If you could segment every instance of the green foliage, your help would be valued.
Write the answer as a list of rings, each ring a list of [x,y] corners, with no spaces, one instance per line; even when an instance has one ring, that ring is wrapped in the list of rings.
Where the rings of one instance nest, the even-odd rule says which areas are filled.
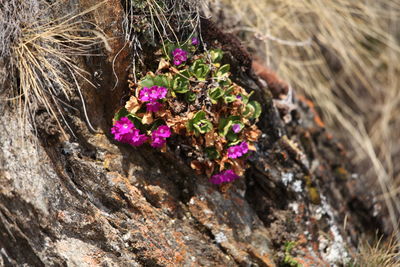
[[[214,63],[218,63],[222,60],[223,54],[223,53],[221,49],[213,49],[215,50],[210,50],[211,61]]]
[[[226,65],[221,66],[217,71],[214,76],[220,79],[227,78],[229,75],[230,65],[228,64],[224,64]]]
[[[205,152],[208,159],[212,160],[220,158],[220,154],[219,153],[216,149],[215,147],[207,147],[206,149],[205,147]]]
[[[262,110],[261,106],[259,102],[253,100],[253,101],[248,102],[248,103],[245,107],[245,109],[243,113],[244,117],[252,119],[258,119],[261,114]]]
[[[227,118],[222,118],[220,121],[219,128],[218,126],[219,134],[222,136],[226,137],[231,130],[232,133],[232,129],[231,129],[234,124],[238,124],[243,125],[240,120],[240,117],[238,116],[231,116]]]
[[[219,87],[215,87],[215,88],[210,89],[208,93],[209,98],[210,98],[212,103],[215,104],[217,103],[219,99],[223,97],[225,93],[224,90]]]
[[[190,75],[188,71],[187,70],[183,70],[177,75],[173,78],[172,83],[172,88],[174,92],[179,93],[187,93],[189,90],[189,81]]]
[[[208,64],[204,64],[206,63],[201,59],[199,59],[195,61],[194,62],[190,68],[190,70],[191,74],[195,76],[199,81],[205,81],[210,71],[210,68]]]
[[[194,132],[197,135],[206,133],[212,130],[213,126],[211,122],[210,121],[206,119],[206,113],[203,111],[198,111],[191,120],[189,120],[188,126],[189,130]]]
[[[154,76],[148,75],[144,77],[139,83],[141,87],[147,87],[149,88],[156,85],[156,86],[160,86],[168,88],[169,86],[170,88],[170,82],[167,76],[165,75],[160,75]]]
[[[285,257],[283,263],[289,266],[294,267],[302,267],[302,265],[296,260],[291,256],[291,252],[296,245],[296,242],[292,242],[292,241],[290,242],[286,242],[285,245]]]

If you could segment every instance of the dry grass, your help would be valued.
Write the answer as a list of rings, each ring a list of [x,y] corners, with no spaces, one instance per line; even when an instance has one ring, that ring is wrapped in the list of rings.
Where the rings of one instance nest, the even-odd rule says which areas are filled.
[[[394,229],[398,224],[400,209],[399,193],[400,187],[400,164],[396,164],[400,158],[400,117],[396,114],[400,113],[400,57],[399,34],[400,0],[358,1],[347,0],[329,1],[316,0],[312,1],[273,0],[255,1],[233,0],[210,0],[211,8],[208,12],[225,25],[226,29],[240,36],[249,48],[253,50],[257,57],[292,85],[297,91],[312,97],[319,106],[326,123],[351,146],[350,155],[365,180],[373,188],[379,185]],[[220,16],[221,11],[226,16]]]
[[[77,12],[64,15],[59,14],[60,5],[67,2],[59,1],[52,5],[40,0],[25,1],[21,0],[11,0],[2,7],[2,20],[0,24],[4,34],[0,38],[6,44],[6,48],[1,51],[10,69],[15,69],[18,77],[18,87],[15,95],[11,98],[19,108],[21,128],[25,130],[28,120],[32,118],[37,109],[44,108],[56,121],[61,131],[65,134],[62,125],[62,121],[68,128],[63,112],[63,108],[73,92],[77,89],[85,111],[85,105],[77,80],[83,79],[89,82],[86,77],[87,73],[77,65],[76,56],[91,56],[95,54],[94,49],[105,40],[104,35],[91,22],[83,20],[83,16],[99,7],[102,3],[82,12]]]
[[[200,18],[200,11],[201,7],[205,2],[205,0],[133,0],[129,1],[125,1],[125,7],[126,16],[123,23],[125,35],[125,39],[132,49],[134,55],[132,64],[133,68],[133,74],[135,82],[137,81],[135,68],[138,61],[142,64],[140,53],[142,46],[138,36],[141,35],[141,40],[145,40],[147,45],[150,43],[156,47],[159,45],[159,40],[163,43],[167,42],[182,43],[187,42],[198,30]]]
[[[396,267],[400,266],[400,243],[396,242],[394,237],[384,243],[381,238],[372,247],[370,244],[366,243],[360,246],[360,250],[358,254],[354,257],[354,263],[350,266],[369,267]]]

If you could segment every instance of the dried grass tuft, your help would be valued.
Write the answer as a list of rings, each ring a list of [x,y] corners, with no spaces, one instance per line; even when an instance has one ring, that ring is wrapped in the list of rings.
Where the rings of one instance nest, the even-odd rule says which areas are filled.
[[[59,1],[52,5],[40,0],[31,0],[27,1],[17,0],[10,0],[1,7],[0,40],[6,43],[0,51],[2,56],[11,70],[15,70],[18,78],[16,92],[11,99],[19,107],[21,129],[25,130],[28,120],[32,119],[36,110],[44,108],[57,123],[60,131],[66,134],[62,127],[62,123],[69,127],[65,120],[63,109],[64,104],[69,101],[75,90],[82,96],[77,80],[83,79],[90,83],[87,77],[88,73],[78,66],[76,57],[97,55],[96,49],[105,39],[104,35],[93,23],[84,20],[83,16],[98,8],[103,2],[83,12],[75,12],[65,15],[60,15],[58,9],[64,1]],[[85,111],[85,103],[81,96],[81,100]]]

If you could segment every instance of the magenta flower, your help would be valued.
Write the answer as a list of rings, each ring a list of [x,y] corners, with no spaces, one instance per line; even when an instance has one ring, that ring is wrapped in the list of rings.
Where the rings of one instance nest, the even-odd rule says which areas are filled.
[[[176,48],[172,53],[173,57],[173,61],[176,66],[180,65],[187,60],[187,52],[185,50],[178,48]]]
[[[167,138],[171,136],[171,132],[169,127],[165,125],[161,125],[163,126],[160,126],[155,130],[152,132],[152,136],[159,137]]]
[[[211,183],[216,184],[220,184],[224,182],[231,182],[239,178],[239,177],[233,170],[229,169],[217,174],[213,175],[210,180]]]
[[[151,145],[152,147],[159,148],[163,147],[166,142],[166,138],[158,137],[152,137],[152,141]]]
[[[246,142],[242,142],[241,144],[234,146],[229,147],[228,150],[228,157],[231,158],[238,158],[242,156],[248,152],[248,145]]]
[[[239,133],[241,130],[241,125],[239,124],[234,124],[232,127],[233,132],[235,133]]]
[[[162,104],[158,102],[150,102],[146,104],[147,110],[147,111],[156,112],[161,108]]]
[[[162,125],[152,132],[152,141],[151,146],[158,148],[163,147],[166,142],[166,138],[170,137],[171,136],[171,132],[169,127],[165,125]]]
[[[164,87],[158,86],[153,86],[150,88],[145,87],[140,91],[139,96],[139,98],[140,100],[145,102],[149,101],[152,102],[165,98],[166,95],[168,91],[168,89]]]
[[[131,132],[136,129],[133,123],[126,117],[123,117],[119,119],[121,120],[116,121],[114,125],[111,129],[111,132],[116,140],[121,141],[125,135]]]
[[[150,95],[150,88],[145,87],[143,88],[142,88],[139,94],[139,100],[144,101],[151,101],[152,99]]]
[[[126,117],[123,117],[115,123],[111,130],[111,132],[116,140],[121,142],[123,143],[127,143],[133,146],[139,146],[146,142],[149,138],[145,135],[140,133],[140,132],[130,120]]]
[[[199,44],[199,40],[195,37],[192,37],[191,41],[192,45],[197,46]]]
[[[139,131],[138,131],[134,134],[132,134],[127,137],[128,138],[127,143],[128,143],[133,146],[140,146],[146,142],[146,141],[150,138],[143,134],[139,134]]]

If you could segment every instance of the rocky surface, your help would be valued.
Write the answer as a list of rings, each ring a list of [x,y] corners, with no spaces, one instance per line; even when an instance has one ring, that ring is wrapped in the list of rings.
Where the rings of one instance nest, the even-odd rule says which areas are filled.
[[[364,233],[373,232],[380,224],[374,216],[370,196],[360,192],[357,176],[349,171],[344,150],[323,127],[311,101],[293,96],[291,90],[282,95],[270,93],[266,81],[259,78],[252,72],[250,56],[232,36],[223,34],[209,21],[203,21],[203,36],[208,45],[217,44],[226,50],[237,81],[246,87],[258,91],[258,97],[264,105],[264,112],[260,124],[263,134],[246,176],[230,185],[218,187],[209,183],[205,177],[198,176],[169,150],[164,154],[147,147],[135,148],[115,143],[109,133],[113,113],[128,90],[127,81],[131,52],[121,36],[121,25],[123,10],[119,1],[110,0],[91,17],[107,35],[114,38],[105,57],[81,60],[98,84],[98,88],[93,88],[82,82],[90,120],[98,132],[90,132],[82,111],[69,110],[68,119],[77,137],[66,138],[50,130],[55,124],[45,111],[36,115],[37,133],[22,134],[17,121],[17,115],[9,105],[0,105],[0,206],[0,265],[9,266],[123,266],[272,266],[298,263],[307,266],[319,266],[340,265],[349,260],[357,242]],[[93,0],[82,0],[78,2],[84,8],[97,2]],[[115,86],[115,74],[119,81]],[[77,97],[76,106],[81,105]]]

